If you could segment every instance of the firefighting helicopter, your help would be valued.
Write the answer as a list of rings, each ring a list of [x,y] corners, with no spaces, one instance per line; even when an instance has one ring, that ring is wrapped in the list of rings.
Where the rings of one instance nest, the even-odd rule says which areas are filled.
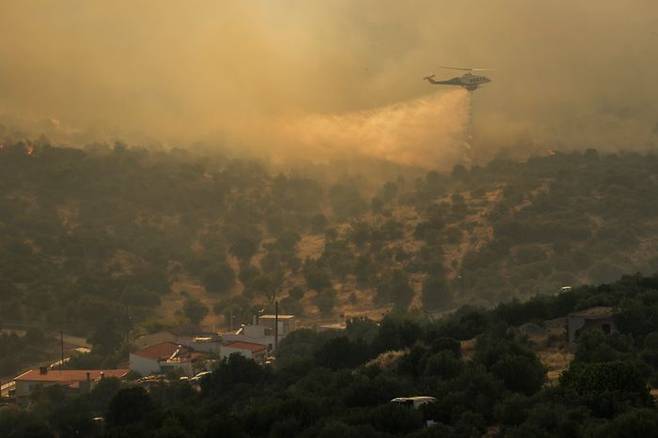
[[[441,68],[464,71],[468,72],[461,76],[446,80],[438,81],[434,79],[434,74],[424,77],[423,79],[434,85],[450,85],[462,87],[469,91],[473,91],[492,80],[482,75],[473,74],[473,72],[490,70],[491,69],[475,68],[453,67],[441,66]]]

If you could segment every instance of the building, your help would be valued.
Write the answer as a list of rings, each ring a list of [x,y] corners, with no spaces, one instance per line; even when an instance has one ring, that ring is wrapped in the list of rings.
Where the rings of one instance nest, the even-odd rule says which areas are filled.
[[[599,328],[606,334],[610,334],[618,332],[614,319],[615,313],[613,307],[601,306],[597,306],[569,314],[567,318],[567,330],[569,343],[574,343],[581,332],[587,329],[594,328]]]
[[[429,404],[434,403],[438,400],[434,397],[430,396],[413,396],[411,397],[398,397],[391,400],[391,403],[393,403],[405,406],[413,407],[414,409],[418,409],[422,406]]]
[[[220,354],[220,351],[222,346],[221,337],[216,334],[209,334],[211,335],[197,336],[186,338],[178,338],[179,344],[183,345],[195,351],[199,352]]]
[[[162,343],[166,342],[170,342],[179,344],[178,340],[178,336],[170,331],[165,330],[157,332],[140,336],[133,341],[133,343],[137,348],[142,349],[146,348],[153,345]]]
[[[268,351],[273,351],[275,343],[275,315],[262,315],[254,319],[254,323],[250,325],[244,325],[234,333],[223,333],[222,337],[225,343],[236,342],[244,342],[258,344],[267,346]],[[294,315],[278,315],[278,340],[279,342],[291,332],[296,329],[296,319]]]
[[[344,322],[340,322],[321,324],[317,326],[317,330],[320,332],[337,331],[342,331],[346,330],[347,326],[346,322],[342,321]]]
[[[121,379],[126,377],[130,370],[126,369],[94,370],[52,370],[45,367],[30,370],[18,376],[14,379],[15,385],[15,395],[17,398],[29,396],[36,388],[57,385],[61,385],[66,387],[71,390],[85,393],[90,391],[98,382],[104,378],[112,377]]]
[[[231,342],[222,346],[221,355],[221,359],[227,358],[232,354],[237,353],[262,365],[265,361],[268,349],[266,345],[240,341]]]
[[[129,364],[130,370],[134,371],[143,376],[162,373],[169,371],[181,372],[185,375],[190,376],[194,375],[193,362],[201,358],[203,354],[194,352],[189,348],[173,342],[162,342],[129,354]]]
[[[181,328],[163,331],[141,336],[134,341],[134,345],[138,348],[143,349],[153,345],[168,342],[173,343],[187,347],[195,351],[219,354],[221,346],[221,337],[214,333],[208,332],[204,332],[194,327],[181,327]]]
[[[278,317],[278,330],[279,340],[283,338],[296,329],[296,319],[294,315],[283,315],[279,314]],[[258,325],[271,329],[273,334],[275,326],[276,315],[266,314],[258,317]]]

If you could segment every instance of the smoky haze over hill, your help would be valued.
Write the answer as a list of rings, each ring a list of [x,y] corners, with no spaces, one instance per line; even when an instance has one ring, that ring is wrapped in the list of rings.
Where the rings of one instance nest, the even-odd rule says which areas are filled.
[[[457,162],[468,115],[468,95],[460,90],[432,87],[420,79],[431,72],[448,79],[457,73],[438,69],[442,64],[491,67],[493,83],[474,93],[475,147],[479,157],[487,157],[504,147],[512,152],[595,146],[601,149],[649,149],[658,143],[658,87],[655,83],[658,48],[658,4],[651,0],[588,0],[537,2],[510,0],[472,3],[418,0],[412,4],[378,0],[315,2],[293,0],[244,2],[236,1],[154,2],[142,1],[75,1],[67,3],[27,1],[4,3],[0,20],[3,36],[0,42],[0,118],[6,126],[19,127],[31,136],[44,133],[54,140],[75,144],[121,138],[132,142],[173,144],[206,141],[279,157],[300,156],[316,159],[347,151],[409,164],[445,168]]]

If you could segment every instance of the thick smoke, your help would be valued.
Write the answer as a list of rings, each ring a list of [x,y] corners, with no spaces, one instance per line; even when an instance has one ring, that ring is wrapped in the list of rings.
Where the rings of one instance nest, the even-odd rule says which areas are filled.
[[[439,70],[441,64],[492,67],[492,83],[473,94],[474,153],[485,158],[502,148],[525,152],[560,148],[645,149],[657,146],[658,88],[654,80],[658,59],[658,4],[653,0],[585,0],[457,2],[445,0],[421,0],[411,3],[388,0],[287,0],[221,1],[73,0],[66,2],[4,1],[0,11],[0,119],[33,135],[44,133],[56,141],[74,143],[121,138],[131,142],[177,144],[230,142],[274,156],[314,155],[351,151],[401,162],[443,165],[462,158],[455,148],[465,125],[465,93],[434,89],[420,79],[431,72],[449,79],[455,72]]]
[[[325,160],[350,154],[386,160],[416,167],[436,167],[444,169],[464,160],[464,133],[467,122],[467,91],[456,89],[443,94],[436,94],[368,110],[326,115],[317,114],[274,120],[269,128],[271,133],[278,135],[277,149],[286,153],[286,159],[292,156],[314,160]]]

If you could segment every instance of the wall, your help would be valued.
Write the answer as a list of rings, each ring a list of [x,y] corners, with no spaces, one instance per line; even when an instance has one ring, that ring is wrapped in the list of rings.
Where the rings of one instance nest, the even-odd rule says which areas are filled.
[[[131,370],[139,373],[140,375],[145,376],[155,373],[161,372],[161,368],[158,361],[156,359],[146,358],[130,353],[129,358],[129,366]]]

